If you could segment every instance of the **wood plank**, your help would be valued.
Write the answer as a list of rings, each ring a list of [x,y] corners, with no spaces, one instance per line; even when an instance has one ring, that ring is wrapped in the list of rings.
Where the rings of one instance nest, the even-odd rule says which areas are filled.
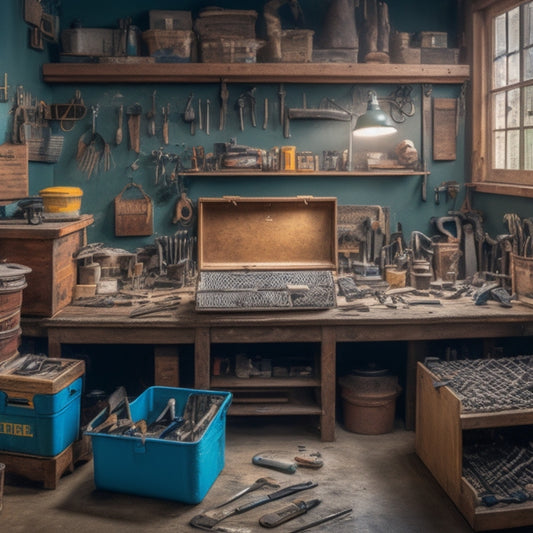
[[[296,378],[292,377],[282,378],[278,378],[270,377],[266,378],[256,377],[245,379],[232,376],[213,376],[211,379],[211,386],[220,389],[241,389],[270,388],[268,389],[279,388],[291,388],[318,387],[322,384],[319,378]]]
[[[466,65],[431,65],[338,63],[295,63],[287,64],[271,63],[253,64],[241,63],[119,64],[99,64],[49,63],[42,66],[43,78],[46,83],[187,83],[219,83],[220,79],[231,82],[275,83],[279,82],[300,83],[442,83],[450,84],[462,83],[470,77],[470,67]]]
[[[158,345],[154,347],[154,385],[158,386],[179,387],[180,374],[179,373],[179,354],[178,347],[173,345]]]
[[[455,98],[433,98],[433,160],[456,160],[456,143],[458,123],[458,100]]]
[[[3,224],[0,219],[0,239],[56,239],[83,229],[95,222],[93,215],[87,214],[82,214],[78,220],[63,222],[47,222],[37,225],[31,225],[24,221],[14,224],[11,222]]]
[[[321,381],[320,395],[322,411],[320,420],[321,440],[325,442],[333,442],[335,439],[335,419],[336,387],[336,337],[334,328],[325,326],[322,330],[321,352],[320,359]]]
[[[462,429],[497,428],[495,427],[524,425],[533,424],[533,409],[521,409],[519,410],[509,410],[496,412],[480,413],[464,413],[460,415]]]

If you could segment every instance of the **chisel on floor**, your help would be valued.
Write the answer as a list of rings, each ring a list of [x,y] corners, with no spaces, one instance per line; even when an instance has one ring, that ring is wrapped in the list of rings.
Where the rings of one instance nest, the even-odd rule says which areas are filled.
[[[307,524],[292,530],[288,533],[299,533],[307,530],[340,517],[347,515],[352,512],[352,508],[348,508],[343,510],[326,516],[313,522]]]

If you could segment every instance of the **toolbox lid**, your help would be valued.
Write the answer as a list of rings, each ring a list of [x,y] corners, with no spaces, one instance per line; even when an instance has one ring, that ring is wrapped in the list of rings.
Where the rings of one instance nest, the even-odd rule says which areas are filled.
[[[0,391],[18,392],[30,394],[54,394],[62,390],[85,373],[85,362],[82,360],[62,358],[52,358],[30,354],[26,354],[8,360],[0,365]]]
[[[200,270],[336,270],[337,262],[336,213],[336,197],[245,197],[233,196],[218,198],[199,198],[198,203],[198,265]]]
[[[59,186],[53,186],[55,187],[50,187],[40,190],[39,195],[42,197],[62,197],[66,198],[79,197],[83,196],[83,190],[77,187]]]

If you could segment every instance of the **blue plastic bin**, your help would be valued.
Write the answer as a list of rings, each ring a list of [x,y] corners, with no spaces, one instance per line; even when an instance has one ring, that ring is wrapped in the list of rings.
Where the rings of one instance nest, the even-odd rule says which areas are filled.
[[[0,391],[0,450],[4,451],[37,455],[42,456],[55,456],[64,450],[78,438],[80,427],[80,412],[82,381],[81,377],[54,394],[35,394],[31,402],[23,401],[15,395],[8,394],[4,391]]]
[[[176,415],[182,415],[190,393],[223,396],[224,400],[217,413],[201,438],[194,442],[182,442],[152,438],[143,439],[136,437],[89,432],[86,433],[91,436],[92,444],[95,486],[99,489],[178,501],[183,503],[196,504],[202,501],[224,467],[225,455],[225,429],[226,413],[231,401],[231,393],[168,387],[150,387],[130,404],[131,415],[134,422],[143,419],[150,425],[164,408],[171,397],[176,400]],[[90,427],[96,427],[106,419],[108,412],[103,412],[90,423]]]

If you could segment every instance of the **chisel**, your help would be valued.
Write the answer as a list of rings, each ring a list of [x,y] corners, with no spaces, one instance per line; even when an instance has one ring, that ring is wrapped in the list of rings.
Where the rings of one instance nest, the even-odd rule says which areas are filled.
[[[307,524],[296,529],[290,531],[289,533],[299,533],[307,530],[340,517],[344,516],[352,512],[352,508],[348,508],[343,510],[326,516],[313,522]]]
[[[263,515],[259,520],[260,525],[267,528],[274,528],[299,516],[306,513],[321,503],[321,500],[317,499],[307,501],[299,500],[294,500],[289,504],[284,507],[270,513]]]

